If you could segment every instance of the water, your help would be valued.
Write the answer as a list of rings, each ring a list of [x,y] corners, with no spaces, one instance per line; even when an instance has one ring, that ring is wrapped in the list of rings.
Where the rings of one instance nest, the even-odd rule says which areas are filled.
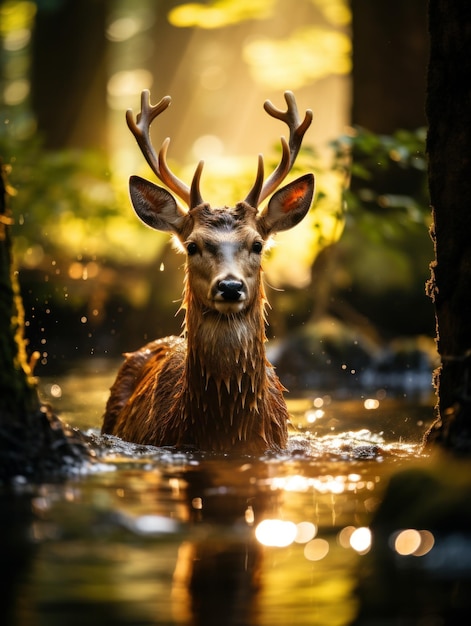
[[[433,626],[448,623],[448,605],[462,596],[471,571],[466,560],[459,573],[436,569],[430,555],[442,553],[431,510],[414,520],[422,526],[410,525],[401,502],[395,503],[387,523],[375,530],[374,519],[382,511],[386,491],[400,473],[428,468],[430,460],[421,454],[420,441],[432,414],[432,398],[420,403],[390,398],[382,391],[365,398],[337,400],[328,395],[315,393],[288,401],[295,429],[287,453],[259,458],[184,452],[127,444],[113,437],[101,437],[98,430],[108,388],[116,371],[115,364],[93,364],[63,377],[41,381],[42,396],[51,401],[64,420],[86,432],[96,460],[63,485],[44,485],[34,490],[20,485],[14,499],[3,494],[0,519],[3,539],[2,562],[9,573],[2,588],[5,623],[17,626],[134,625],[342,626],[352,624]],[[405,595],[398,580],[410,580],[416,570],[421,574],[416,596],[400,610],[384,591],[389,586],[393,596]],[[451,576],[454,584],[431,612],[426,608],[436,593],[432,582]],[[469,482],[463,481],[453,500],[447,488],[448,510],[458,507]],[[447,534],[445,538],[458,537],[452,549],[471,554],[465,535]],[[396,526],[395,514],[406,516]]]

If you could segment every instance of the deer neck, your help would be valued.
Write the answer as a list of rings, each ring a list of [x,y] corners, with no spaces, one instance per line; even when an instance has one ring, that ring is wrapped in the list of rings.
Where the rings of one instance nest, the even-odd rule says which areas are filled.
[[[187,291],[184,296],[185,320],[185,333],[187,340],[187,355],[185,383],[187,387],[186,392],[189,405],[187,409],[190,414],[198,413],[198,420],[204,415],[213,420],[224,419],[229,416],[231,424],[239,424],[238,428],[246,428],[247,413],[258,412],[266,390],[267,382],[265,348],[265,308],[266,300],[262,284],[260,284],[259,295],[249,307],[240,313],[226,316],[213,311],[204,310],[193,300],[191,292]],[[240,414],[244,414],[244,421],[237,420]],[[239,438],[244,434],[236,433]]]

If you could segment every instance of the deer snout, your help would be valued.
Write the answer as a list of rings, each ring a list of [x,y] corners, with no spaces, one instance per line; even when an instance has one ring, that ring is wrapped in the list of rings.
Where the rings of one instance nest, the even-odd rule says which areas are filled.
[[[211,292],[215,308],[221,312],[227,313],[241,310],[247,297],[247,288],[244,282],[238,278],[232,276],[228,276],[223,278],[218,278],[214,281]]]
[[[245,299],[245,292],[244,283],[240,280],[232,278],[227,278],[218,281],[216,286],[217,288],[216,298],[218,294],[225,300],[230,302],[234,302]]]

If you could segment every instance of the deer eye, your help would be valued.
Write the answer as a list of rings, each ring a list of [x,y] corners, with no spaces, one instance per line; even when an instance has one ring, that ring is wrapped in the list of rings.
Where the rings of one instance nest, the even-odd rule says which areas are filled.
[[[192,256],[198,252],[198,248],[197,244],[193,242],[189,242],[186,246],[187,252],[189,256]]]
[[[256,254],[261,254],[263,248],[263,244],[262,242],[257,240],[252,245],[252,252]]]

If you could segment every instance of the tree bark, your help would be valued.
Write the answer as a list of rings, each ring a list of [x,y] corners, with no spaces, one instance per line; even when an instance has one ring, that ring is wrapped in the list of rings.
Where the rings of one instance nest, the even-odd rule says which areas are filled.
[[[16,274],[13,270],[11,234],[12,215],[7,205],[7,187],[4,169],[0,164],[0,436],[0,483],[7,483],[19,476],[31,481],[57,478],[64,475],[70,467],[86,457],[85,449],[79,438],[63,426],[49,408],[41,404],[30,366],[27,359],[23,331],[24,326],[23,309]]]
[[[437,419],[426,436],[426,443],[436,443],[455,450],[471,453],[471,183],[471,5],[468,0],[429,0],[430,57],[426,106],[429,128],[427,142],[429,161],[429,186],[433,220],[431,232],[435,247],[435,259],[431,265],[431,277],[427,287],[435,306],[437,329],[437,344],[442,366],[435,372],[435,382],[438,398]]]

